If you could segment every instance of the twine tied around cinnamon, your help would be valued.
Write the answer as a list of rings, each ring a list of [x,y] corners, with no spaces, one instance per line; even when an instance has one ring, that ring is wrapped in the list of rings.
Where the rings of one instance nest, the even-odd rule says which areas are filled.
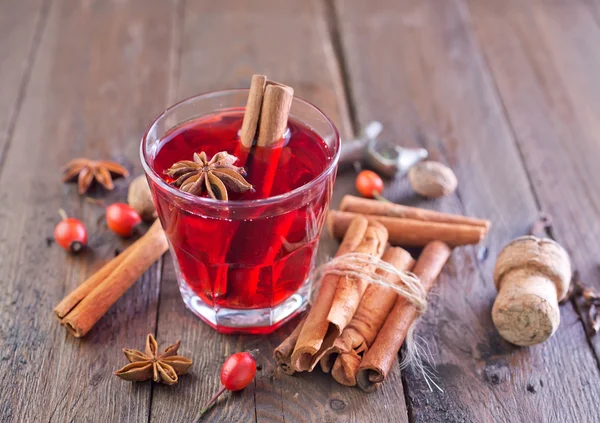
[[[433,391],[432,385],[442,392],[441,387],[434,381],[437,377],[431,370],[424,366],[424,360],[433,368],[434,362],[426,341],[422,337],[418,338],[425,345],[421,345],[416,339],[415,330],[420,318],[425,312],[427,308],[427,293],[418,276],[413,273],[399,270],[392,265],[374,256],[368,254],[352,252],[334,258],[318,267],[313,273],[313,286],[311,298],[311,304],[317,294],[324,276],[330,273],[352,279],[359,279],[391,289],[414,306],[419,316],[409,327],[405,341],[406,350],[399,368],[404,369],[410,366],[417,372],[422,374],[430,390]],[[399,279],[400,283],[390,283],[385,278],[385,274],[391,274]]]

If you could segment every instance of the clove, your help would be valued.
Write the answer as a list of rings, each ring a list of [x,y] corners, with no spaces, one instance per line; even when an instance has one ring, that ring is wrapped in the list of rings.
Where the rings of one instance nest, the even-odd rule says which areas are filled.
[[[576,300],[579,305],[583,308],[582,312],[587,315],[588,323],[593,336],[599,332],[600,332],[600,295],[595,288],[586,285],[579,279],[579,274],[576,270],[573,275],[573,279],[572,288],[568,298]]]

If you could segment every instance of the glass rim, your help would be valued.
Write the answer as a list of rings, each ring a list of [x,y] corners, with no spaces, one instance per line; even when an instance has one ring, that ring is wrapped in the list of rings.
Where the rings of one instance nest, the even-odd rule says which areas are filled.
[[[337,165],[340,156],[341,142],[338,129],[329,117],[315,105],[301,98],[294,96],[292,102],[299,102],[313,109],[324,118],[334,132],[335,151],[333,157],[324,169],[313,179],[309,182],[288,192],[274,196],[260,199],[232,201],[225,201],[193,195],[176,188],[167,183],[149,164],[145,147],[149,134],[158,122],[176,108],[200,98],[209,98],[221,95],[248,92],[247,87],[238,89],[231,89],[211,91],[192,96],[176,103],[166,109],[157,117],[153,121],[143,135],[140,146],[140,158],[146,175],[167,192],[196,205],[203,205],[218,209],[247,208],[273,205],[301,195],[307,192],[312,188],[325,180]]]

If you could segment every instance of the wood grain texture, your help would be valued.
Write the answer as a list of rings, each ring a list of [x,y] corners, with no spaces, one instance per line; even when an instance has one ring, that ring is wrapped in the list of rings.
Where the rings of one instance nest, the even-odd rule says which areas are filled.
[[[597,12],[598,2],[537,1],[529,3],[480,1],[471,4],[475,27],[504,103],[535,192],[541,206],[553,219],[553,236],[568,250],[575,268],[585,283],[600,290],[600,270],[598,256],[600,249],[600,168],[597,161],[600,156],[600,121],[597,116],[600,105],[600,52],[597,47],[600,40],[600,28]],[[600,336],[590,338],[600,364]],[[600,394],[595,390],[596,402]]]
[[[405,181],[394,181],[386,195],[393,200],[424,205],[450,212],[460,212],[492,220],[493,226],[486,242],[490,258],[480,263],[474,248],[457,249],[442,275],[418,333],[427,341],[437,363],[438,381],[445,393],[429,392],[421,376],[408,370],[404,375],[410,403],[411,420],[427,422],[448,421],[593,421],[599,386],[591,387],[597,377],[598,370],[573,307],[569,304],[562,308],[562,326],[548,343],[527,349],[516,348],[503,341],[493,328],[490,313],[495,291],[492,279],[493,259],[505,243],[526,231],[537,215],[537,205],[513,135],[478,43],[472,30],[468,8],[463,1],[420,0],[353,2],[338,0],[336,5],[358,121],[364,123],[372,119],[382,120],[385,128],[384,137],[406,145],[420,145],[428,148],[433,158],[446,162],[454,169],[459,180],[458,195],[436,201],[415,200]],[[505,76],[514,82],[522,73],[515,70]],[[500,29],[489,38],[499,40],[507,37]],[[489,10],[489,20],[502,20],[502,15]],[[525,121],[529,110],[523,109],[518,112]],[[504,66],[512,66],[510,58],[502,57]],[[557,173],[547,182],[551,185],[559,178]]]
[[[309,2],[142,0],[101,1],[97,0],[0,0],[0,355],[0,421],[188,422],[218,388],[218,370],[227,356],[239,350],[258,349],[260,369],[254,384],[243,392],[225,395],[203,422],[345,422],[598,421],[600,337],[587,338],[572,303],[562,307],[560,331],[547,343],[526,350],[504,343],[493,328],[490,313],[495,292],[492,279],[493,259],[505,243],[528,230],[540,207],[554,217],[554,236],[568,249],[585,282],[600,288],[598,268],[600,196],[599,143],[600,0],[507,0],[313,0]],[[55,322],[51,309],[64,295],[130,242],[116,237],[105,227],[103,210],[78,197],[75,185],[60,184],[60,165],[77,156],[118,160],[135,175],[141,173],[138,155],[140,137],[153,118],[168,105],[193,94],[228,87],[246,87],[252,73],[261,73],[294,87],[298,95],[316,104],[335,121],[343,135],[375,118],[385,124],[384,137],[403,145],[423,146],[454,169],[460,182],[456,196],[427,202],[413,195],[406,180],[391,181],[385,194],[394,201],[491,219],[494,225],[486,243],[489,259],[479,261],[477,248],[457,249],[441,277],[419,330],[436,359],[442,393],[430,392],[419,375],[395,367],[380,391],[369,395],[337,384],[321,373],[286,376],[275,371],[271,351],[293,329],[294,321],[267,337],[223,336],[210,329],[183,307],[170,257],[152,267],[82,341],[72,338]],[[176,386],[125,383],[110,374],[126,362],[121,347],[142,348],[147,333],[156,333],[161,347],[182,339],[181,352],[196,362]],[[84,221],[91,236],[87,253],[70,257],[51,240],[59,206]],[[343,194],[353,193],[354,171],[338,175],[332,206],[336,207]],[[117,180],[114,193],[91,192],[109,203],[125,200],[127,180]],[[318,254],[321,262],[336,251],[337,243],[324,233]]]
[[[178,290],[172,265],[169,259],[166,264],[161,291],[158,326],[158,338],[182,339],[182,345],[187,348],[195,362],[190,375],[182,378],[179,385],[168,389],[161,386],[154,387],[150,420],[160,422],[187,422],[219,388],[219,369],[226,357],[236,351],[258,349],[260,369],[254,384],[241,392],[225,395],[202,421],[211,422],[355,422],[392,420],[400,422],[408,420],[399,371],[395,371],[384,389],[374,395],[364,395],[358,390],[341,386],[319,371],[292,376],[276,373],[271,351],[294,329],[292,322],[270,336],[226,336],[217,334],[185,308]],[[183,11],[180,69],[176,85],[176,98],[181,99],[197,93],[230,87],[248,87],[252,74],[258,73],[293,87],[296,95],[314,103],[336,122],[341,132],[348,135],[350,127],[338,66],[330,40],[323,5],[318,2],[285,2],[263,0],[255,2],[215,2],[209,1],[187,2]],[[337,243],[326,236],[321,242],[320,261],[335,253]],[[351,175],[344,184],[337,184],[336,198],[338,202],[351,180]]]
[[[41,33],[47,20],[48,8],[48,1],[38,0],[25,2],[18,0],[6,0],[1,4],[2,10],[0,14],[0,91],[0,99],[0,168],[2,165],[4,156],[13,132],[16,120],[22,105],[32,68],[34,59],[38,50]]]
[[[58,0],[51,3],[37,55],[0,178],[0,372],[4,388],[0,391],[0,418],[3,422],[126,421],[147,421],[151,389],[149,384],[128,384],[113,376],[111,372],[125,363],[121,347],[142,347],[146,334],[154,331],[161,268],[155,265],[101,320],[85,339],[77,340],[67,334],[52,315],[52,309],[64,295],[129,242],[120,239],[105,227],[102,208],[88,203],[76,193],[76,186],[60,183],[60,165],[77,156],[118,160],[139,173],[139,141],[147,124],[165,105],[168,85],[169,25],[164,20],[172,11],[169,2],[128,1],[124,2],[82,2],[74,0]],[[70,214],[83,220],[89,231],[89,250],[82,255],[69,256],[52,241],[52,231],[59,219],[56,212],[61,206]],[[127,181],[116,180],[116,192],[102,197],[108,203],[125,198]]]

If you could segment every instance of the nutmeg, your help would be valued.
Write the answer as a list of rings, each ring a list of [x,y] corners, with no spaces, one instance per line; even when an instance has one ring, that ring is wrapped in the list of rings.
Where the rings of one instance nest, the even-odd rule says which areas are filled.
[[[128,204],[141,216],[143,220],[151,221],[157,218],[156,208],[153,201],[149,186],[145,176],[142,175],[137,177],[130,183],[128,191]]]
[[[408,174],[410,183],[415,192],[425,197],[432,198],[436,198],[453,193],[457,187],[457,179],[453,171],[448,167],[441,163],[433,161],[424,161],[411,168]]]
[[[533,236],[524,236],[514,240],[504,247],[498,256],[494,271],[494,280],[498,293],[492,309],[492,320],[500,335],[509,342],[522,346],[532,345],[543,342],[553,335],[560,323],[559,301],[566,297],[571,279],[571,266],[568,254],[557,242],[549,239],[540,239]]]

